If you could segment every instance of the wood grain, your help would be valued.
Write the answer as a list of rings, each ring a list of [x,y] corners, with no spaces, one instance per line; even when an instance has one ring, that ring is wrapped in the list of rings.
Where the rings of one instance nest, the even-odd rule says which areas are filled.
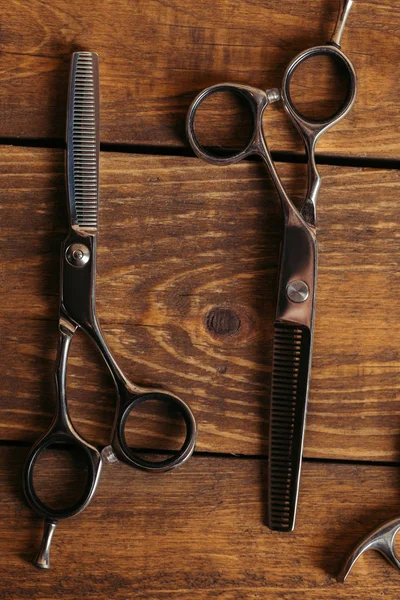
[[[199,451],[247,454],[266,453],[272,331],[281,222],[279,207],[261,164],[249,162],[227,168],[207,166],[197,159],[102,153],[100,235],[98,265],[98,311],[108,342],[125,372],[137,383],[161,385],[181,395],[192,407],[199,423]],[[398,271],[399,171],[322,167],[323,183],[319,206],[319,236],[320,262],[312,378],[305,456],[348,459],[400,460],[399,350],[399,324],[397,308],[400,293]],[[1,269],[0,318],[0,407],[1,439],[33,441],[50,421],[53,409],[52,368],[55,354],[58,293],[59,246],[66,226],[62,152],[42,149],[0,148]],[[74,421],[81,432],[98,443],[108,441],[114,405],[113,388],[99,358],[86,339],[77,339],[73,345],[69,375],[70,402]],[[139,415],[137,430],[143,423],[143,435],[131,433],[138,446],[170,447],[174,440],[153,421],[154,433]],[[278,165],[290,191],[303,187],[303,165]]]
[[[229,0],[211,1],[152,0],[87,2],[76,0],[39,1],[0,0],[0,10],[2,15],[1,56],[0,137],[43,138],[62,138],[64,134],[66,92],[70,54],[79,49],[96,51],[100,54],[102,140],[111,143],[180,146],[185,145],[184,120],[189,104],[199,90],[225,80],[265,87],[279,87],[286,65],[299,51],[325,42],[331,35],[336,16],[337,2],[332,0],[292,0],[255,2],[246,0],[234,5]],[[327,154],[399,158],[400,129],[396,99],[400,92],[400,84],[395,67],[399,50],[400,5],[389,0],[357,0],[346,28],[342,46],[356,66],[359,82],[358,100],[351,114],[319,142],[318,151]],[[267,126],[272,148],[284,151],[298,151],[302,149],[299,139],[279,108],[273,107],[269,113]],[[310,67],[301,83],[302,95],[309,98],[303,106],[326,101],[326,94],[332,94],[332,83]],[[213,108],[207,115],[210,129],[218,136],[223,130],[224,118]],[[227,141],[234,145],[237,132],[234,128]],[[238,117],[234,111],[229,124]]]
[[[361,536],[383,520],[398,515],[399,484],[396,468],[306,463],[303,476],[297,527],[292,534],[271,533],[263,524],[262,486],[265,479],[265,462],[256,459],[192,458],[184,467],[168,474],[150,475],[118,465],[104,469],[98,492],[90,507],[77,517],[59,524],[54,537],[52,552],[52,569],[48,572],[35,569],[31,564],[41,537],[42,524],[21,499],[20,471],[25,451],[12,448],[0,448],[0,563],[2,575],[0,597],[41,600],[102,599],[107,598],[149,600],[170,599],[275,600],[334,600],[367,598],[371,600],[398,598],[398,574],[377,555],[370,553],[361,558],[345,584],[337,584],[334,578],[344,558]],[[58,479],[69,480],[69,471],[53,459],[52,468]]]

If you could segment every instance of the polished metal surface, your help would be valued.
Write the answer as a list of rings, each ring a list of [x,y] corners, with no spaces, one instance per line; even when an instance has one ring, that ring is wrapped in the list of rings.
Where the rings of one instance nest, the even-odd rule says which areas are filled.
[[[259,155],[265,163],[279,196],[284,218],[284,229],[281,250],[275,328],[271,396],[269,464],[268,486],[269,494],[268,526],[281,531],[289,531],[294,528],[299,484],[311,363],[317,266],[316,222],[316,207],[320,184],[320,179],[315,160],[315,150],[318,138],[345,117],[355,101],[357,87],[355,71],[350,61],[339,48],[343,31],[352,3],[347,0],[342,0],[334,33],[328,44],[311,48],[296,56],[287,67],[280,90],[273,88],[267,91],[240,84],[224,83],[211,86],[202,91],[193,101],[189,109],[186,122],[187,137],[193,150],[198,157],[217,165],[232,165],[252,155]],[[343,105],[332,117],[320,121],[308,119],[298,111],[291,98],[290,87],[292,77],[297,68],[305,61],[318,55],[327,55],[342,65],[348,79],[348,91]],[[263,114],[269,104],[280,100],[290,119],[297,129],[305,145],[308,168],[308,184],[306,196],[300,210],[296,209],[283,186],[268,148],[263,123]],[[196,115],[205,99],[219,92],[230,92],[242,98],[250,108],[253,120],[253,133],[246,147],[229,156],[222,156],[203,146],[196,134]],[[282,422],[289,415],[289,422],[282,428]]]
[[[57,521],[46,519],[44,525],[44,529],[42,541],[37,555],[34,561],[35,566],[39,568],[46,569],[50,569],[50,551],[52,538],[57,524]]]
[[[277,88],[273,88],[269,90],[266,91],[269,104],[271,104],[277,102],[281,99],[280,92],[281,91]]]
[[[82,244],[75,243],[70,245],[67,249],[66,254],[67,261],[73,266],[78,267],[82,267],[88,263],[90,259],[90,250],[86,245]]]
[[[341,6],[339,11],[335,28],[334,32],[331,38],[330,42],[336,45],[340,48],[341,44],[341,40],[346,23],[348,17],[351,9],[353,5],[353,0],[344,0],[340,2]]]
[[[400,518],[396,518],[385,523],[374,530],[361,541],[352,552],[346,561],[337,577],[338,582],[344,582],[349,574],[355,563],[361,555],[370,550],[374,550],[380,553],[391,565],[400,570],[400,561],[396,554],[395,541],[396,536],[400,529]]]
[[[74,54],[72,60],[67,126],[66,170],[68,195],[69,231],[61,247],[61,273],[58,351],[55,366],[56,408],[52,424],[49,429],[31,448],[26,461],[23,474],[23,487],[26,498],[31,507],[46,520],[41,548],[35,562],[38,567],[49,568],[50,545],[57,521],[76,515],[86,508],[92,499],[100,477],[103,461],[110,464],[119,460],[133,467],[155,472],[168,471],[184,463],[193,453],[197,436],[197,427],[193,414],[187,404],[174,394],[162,390],[139,386],[133,383],[125,376],[112,355],[103,335],[97,318],[95,297],[96,277],[96,256],[99,201],[99,104],[98,59],[96,54],[85,52]],[[83,330],[92,340],[97,347],[113,378],[117,398],[116,409],[110,444],[101,451],[82,437],[74,427],[69,415],[66,385],[68,356],[72,339],[78,329]],[[164,460],[149,461],[135,454],[128,445],[125,436],[125,426],[131,411],[141,403],[153,400],[173,405],[183,418],[186,426],[186,437],[180,450]],[[33,474],[37,459],[44,450],[59,446],[78,450],[88,468],[85,489],[81,497],[71,506],[57,510],[43,502],[36,493]]]
[[[105,447],[104,447],[101,453],[102,458],[106,463],[110,464],[114,464],[118,463],[118,459],[113,450],[112,446],[110,445]]]
[[[92,230],[97,228],[98,220],[99,190],[99,88],[98,55],[90,52],[76,52],[72,57],[68,98],[66,139],[67,138],[66,168],[67,172],[67,188],[69,199],[71,226],[77,226],[83,229]]]
[[[287,287],[286,292],[288,297],[292,302],[299,303],[306,301],[309,296],[309,289],[306,283],[300,280],[296,280],[289,283]]]

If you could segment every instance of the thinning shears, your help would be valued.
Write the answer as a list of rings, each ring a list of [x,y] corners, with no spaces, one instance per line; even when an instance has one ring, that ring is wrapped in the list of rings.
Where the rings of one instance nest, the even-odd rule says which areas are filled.
[[[103,461],[112,463],[120,460],[131,466],[154,472],[167,471],[180,465],[188,459],[194,450],[197,434],[196,422],[188,405],[174,394],[133,384],[123,373],[112,356],[103,335],[96,315],[95,294],[99,199],[99,78],[97,53],[77,52],[72,58],[68,97],[66,169],[67,201],[69,220],[69,232],[61,247],[61,277],[58,352],[55,367],[55,377],[57,400],[55,415],[49,430],[35,443],[28,455],[23,472],[23,487],[28,504],[46,520],[41,547],[35,562],[37,567],[50,568],[49,556],[51,540],[58,521],[76,515],[86,508],[93,497],[99,478]],[[78,329],[82,329],[94,342],[101,354],[113,378],[117,396],[117,405],[110,445],[100,451],[80,435],[74,427],[69,416],[66,389],[67,363],[71,340]],[[154,400],[174,405],[186,423],[186,437],[180,450],[171,456],[159,461],[149,461],[135,454],[128,445],[125,436],[125,426],[129,415],[136,406],[148,400]],[[34,466],[41,453],[52,445],[62,445],[80,450],[85,459],[87,470],[86,486],[82,497],[72,506],[57,510],[43,503],[34,489]]]
[[[353,0],[341,0],[337,23],[331,40],[326,44],[307,49],[294,58],[285,71],[280,91],[275,88],[267,91],[244,85],[225,83],[212,86],[201,92],[194,100],[189,109],[187,119],[187,137],[196,155],[215,165],[231,165],[252,155],[259,155],[267,167],[279,196],[284,216],[284,230],[281,248],[277,304],[274,331],[269,441],[268,511],[267,524],[272,530],[289,531],[294,528],[298,495],[310,374],[313,335],[317,265],[316,222],[316,206],[320,185],[320,180],[315,161],[315,148],[320,136],[341,120],[351,109],[356,97],[356,76],[352,63],[341,50],[341,37]],[[250,106],[253,122],[253,133],[248,145],[242,150],[228,157],[212,152],[199,141],[195,127],[196,112],[209,96],[219,92],[231,92],[245,101]],[[308,163],[308,189],[301,209],[297,210],[285,190],[268,148],[262,122],[264,112],[268,104],[281,99],[286,112],[300,134],[305,146]],[[347,81],[347,93],[343,103],[337,112],[326,120],[311,120],[299,112],[291,97],[291,81],[296,69],[306,61],[318,55],[328,56],[343,67]]]

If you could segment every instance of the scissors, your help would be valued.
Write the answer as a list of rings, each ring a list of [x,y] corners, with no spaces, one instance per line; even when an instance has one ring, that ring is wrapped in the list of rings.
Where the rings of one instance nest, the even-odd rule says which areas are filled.
[[[352,64],[341,50],[341,36],[354,0],[342,0],[334,32],[330,41],[326,44],[307,49],[294,58],[286,70],[280,90],[274,88],[266,91],[245,85],[224,83],[208,87],[195,98],[188,111],[186,126],[189,143],[197,156],[215,165],[231,165],[253,155],[259,155],[263,160],[270,174],[280,199],[284,218],[284,229],[281,247],[277,304],[274,329],[269,441],[269,460],[267,524],[271,529],[281,531],[292,531],[295,523],[303,446],[312,350],[317,267],[316,206],[320,185],[320,180],[315,161],[315,148],[320,136],[346,116],[353,104],[356,96],[356,75]],[[308,165],[308,184],[306,196],[301,209],[297,210],[286,192],[276,169],[267,145],[262,120],[266,106],[281,99],[286,112],[300,134],[305,146]],[[196,134],[195,123],[196,115],[204,100],[217,92],[230,92],[244,100],[250,108],[253,122],[253,133],[248,145],[243,149],[228,157],[214,153],[202,145]],[[297,68],[309,59],[319,55],[329,56],[341,65],[348,77],[348,89],[344,102],[336,113],[327,120],[311,120],[300,113],[292,101],[290,86],[292,78]]]
[[[31,507],[45,519],[43,539],[34,564],[42,568],[50,568],[50,547],[53,534],[58,521],[76,515],[85,509],[93,498],[99,478],[103,461],[111,463],[119,460],[131,466],[154,472],[168,471],[184,463],[192,454],[196,443],[197,431],[195,419],[188,405],[174,394],[135,385],[123,373],[112,356],[100,328],[95,306],[96,254],[98,227],[99,193],[99,79],[97,54],[88,52],[77,52],[72,55],[68,97],[67,124],[66,176],[69,229],[67,236],[61,247],[61,281],[59,315],[59,332],[58,351],[55,366],[55,378],[57,401],[54,419],[49,429],[32,447],[25,463],[23,475],[23,487],[26,498]],[[113,378],[117,399],[116,410],[110,445],[100,451],[77,432],[70,419],[66,392],[66,380],[68,357],[71,341],[77,329],[82,329],[94,342],[101,354]],[[173,405],[182,416],[186,426],[186,437],[180,450],[172,456],[156,462],[146,460],[136,455],[127,444],[124,428],[131,410],[150,399]],[[82,497],[72,506],[57,510],[42,502],[35,490],[33,473],[36,462],[41,453],[53,445],[62,445],[79,450],[84,457],[87,467],[87,480]]]
[[[400,571],[400,560],[397,555],[395,545],[395,539],[397,534],[400,530],[400,518],[396,518],[386,522],[375,529],[362,539],[349,556],[346,561],[337,577],[338,581],[343,583],[349,574],[355,563],[361,555],[370,550],[374,550],[378,552],[394,567]]]

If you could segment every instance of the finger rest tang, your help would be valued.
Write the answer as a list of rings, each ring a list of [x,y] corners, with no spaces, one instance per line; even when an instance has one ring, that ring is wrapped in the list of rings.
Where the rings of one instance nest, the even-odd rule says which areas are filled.
[[[346,23],[348,17],[351,9],[353,5],[353,0],[341,0],[341,5],[334,31],[331,38],[330,42],[339,48],[341,47],[341,40]]]
[[[50,569],[50,553],[51,543],[55,529],[57,524],[57,520],[52,520],[46,519],[44,524],[44,528],[42,540],[38,553],[34,561],[34,565],[39,568],[46,569]]]

